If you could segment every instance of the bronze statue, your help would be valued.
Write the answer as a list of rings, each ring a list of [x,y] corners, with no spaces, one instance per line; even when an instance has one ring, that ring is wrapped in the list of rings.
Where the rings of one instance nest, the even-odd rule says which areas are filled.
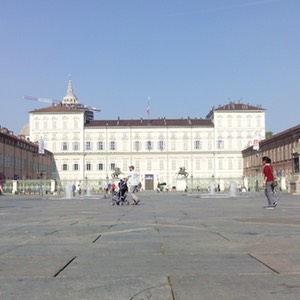
[[[115,179],[119,177],[120,173],[121,175],[122,173],[119,167],[117,167],[113,170],[115,171],[111,174],[111,177]]]
[[[177,172],[177,177],[179,177],[179,176],[187,178],[189,175],[189,174],[190,173],[186,172],[185,167],[180,167],[178,174]]]

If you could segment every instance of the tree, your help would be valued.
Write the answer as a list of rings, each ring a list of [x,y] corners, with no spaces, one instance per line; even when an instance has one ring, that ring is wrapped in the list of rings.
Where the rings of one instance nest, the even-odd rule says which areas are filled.
[[[273,132],[271,131],[266,131],[265,135],[266,139],[272,137],[273,136]]]

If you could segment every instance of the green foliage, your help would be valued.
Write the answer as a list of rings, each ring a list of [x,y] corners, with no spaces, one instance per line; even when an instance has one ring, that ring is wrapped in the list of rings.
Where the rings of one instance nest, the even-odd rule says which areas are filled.
[[[269,138],[271,138],[273,136],[273,132],[271,131],[266,131],[265,135],[266,139]]]

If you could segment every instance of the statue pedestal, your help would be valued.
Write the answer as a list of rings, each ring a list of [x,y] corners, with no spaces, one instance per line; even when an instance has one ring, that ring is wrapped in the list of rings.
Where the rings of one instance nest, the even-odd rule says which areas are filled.
[[[18,192],[18,181],[17,180],[13,180],[13,185],[12,192],[13,194],[17,194]]]
[[[187,178],[177,178],[176,185],[176,190],[179,191],[186,191],[187,184],[186,179]]]
[[[55,194],[56,192],[56,184],[55,180],[51,179],[51,183],[50,192],[51,194]]]
[[[298,175],[293,175],[290,180],[289,185],[289,192],[293,194],[300,194],[300,174],[296,174]]]

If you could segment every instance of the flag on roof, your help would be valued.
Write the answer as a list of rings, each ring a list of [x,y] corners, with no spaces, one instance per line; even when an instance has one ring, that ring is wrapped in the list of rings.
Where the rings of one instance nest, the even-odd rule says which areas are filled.
[[[39,139],[38,146],[38,148],[39,154],[43,154],[45,153],[44,140],[42,137]]]
[[[146,110],[149,117],[150,115],[150,97],[148,97],[148,99],[147,110]]]

